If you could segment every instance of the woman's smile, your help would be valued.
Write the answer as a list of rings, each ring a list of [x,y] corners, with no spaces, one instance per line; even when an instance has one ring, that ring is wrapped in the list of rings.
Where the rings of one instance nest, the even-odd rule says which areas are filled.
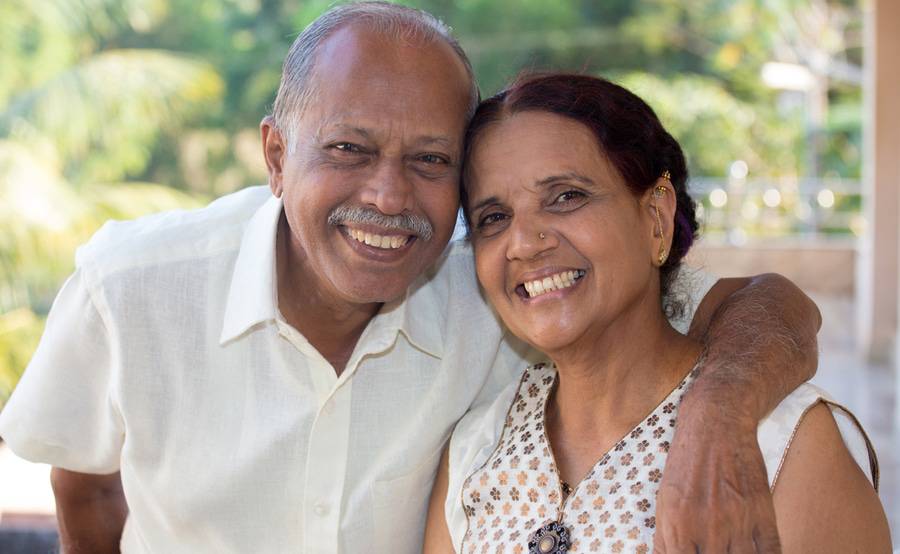
[[[587,272],[581,269],[555,270],[551,269],[531,273],[524,276],[514,289],[517,295],[524,301],[530,302],[548,299],[555,299],[570,294]]]

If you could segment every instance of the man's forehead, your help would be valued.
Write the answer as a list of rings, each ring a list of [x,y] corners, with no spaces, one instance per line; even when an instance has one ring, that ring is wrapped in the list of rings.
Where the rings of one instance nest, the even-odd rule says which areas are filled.
[[[316,127],[315,134],[318,139],[323,140],[334,134],[356,136],[371,141],[376,142],[397,131],[401,131],[384,118],[369,118],[362,115],[355,116],[346,112],[322,119]],[[442,129],[436,126],[414,130],[408,140],[417,144],[430,144],[438,146],[452,147],[456,145],[460,138],[459,133],[452,129]]]
[[[461,61],[450,45],[440,39],[390,34],[358,23],[349,25],[337,30],[324,41],[317,52],[313,78],[317,81],[317,88],[324,90],[331,88],[330,93],[365,94],[366,90],[336,90],[337,87],[329,87],[329,83],[349,79],[375,87],[398,88],[409,86],[409,81],[443,81],[444,85],[453,88],[456,83],[463,90],[468,91],[470,79]]]
[[[438,52],[450,53],[456,57],[444,40],[434,36],[428,36],[411,31],[407,32],[395,30],[390,31],[362,21],[347,24],[333,31],[320,45],[318,54],[336,56],[359,53],[375,58],[382,58],[388,55],[397,55],[404,52],[412,53],[421,58],[439,55]],[[431,45],[448,46],[448,51],[441,48],[437,50],[429,49]]]
[[[313,75],[313,92],[303,113],[308,129],[319,136],[336,132],[349,132],[371,139],[382,139],[390,135],[402,134],[404,142],[428,142],[436,144],[458,144],[463,132],[469,104],[469,90],[467,73],[450,46],[439,40],[407,40],[355,25],[334,32],[322,46]]]

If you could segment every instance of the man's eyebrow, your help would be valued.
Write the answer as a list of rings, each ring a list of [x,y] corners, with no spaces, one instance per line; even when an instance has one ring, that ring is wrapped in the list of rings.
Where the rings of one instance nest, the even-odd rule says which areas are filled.
[[[452,147],[454,143],[448,136],[442,135],[435,136],[424,136],[417,139],[416,144],[423,146],[432,145],[432,144],[445,147]]]
[[[350,132],[358,135],[368,140],[372,140],[373,136],[371,132],[365,128],[353,125],[340,123],[332,124],[325,123],[318,128],[316,134],[320,139],[327,131],[338,130]]]
[[[317,136],[321,138],[326,132],[335,130],[348,132],[356,134],[370,141],[374,141],[374,133],[368,129],[355,125],[344,123],[324,123],[317,129]],[[418,138],[415,142],[418,146],[423,147],[433,145],[449,148],[453,146],[454,142],[449,136],[443,135],[426,135]]]
[[[539,187],[543,187],[551,185],[561,181],[567,181],[574,180],[586,185],[595,187],[596,183],[588,177],[575,172],[568,172],[566,173],[553,175],[540,179],[534,183]]]

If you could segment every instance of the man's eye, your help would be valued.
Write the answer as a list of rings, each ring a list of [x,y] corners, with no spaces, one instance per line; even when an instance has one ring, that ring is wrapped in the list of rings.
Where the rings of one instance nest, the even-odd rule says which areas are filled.
[[[445,157],[437,154],[424,154],[419,156],[419,160],[429,164],[439,164],[444,165],[449,164],[449,160]]]
[[[353,153],[357,153],[362,152],[362,148],[355,144],[347,142],[340,142],[333,145],[332,147],[342,152]]]

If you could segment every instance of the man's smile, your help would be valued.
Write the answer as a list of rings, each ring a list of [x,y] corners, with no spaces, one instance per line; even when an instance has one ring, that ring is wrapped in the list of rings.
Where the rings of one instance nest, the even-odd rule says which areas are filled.
[[[379,234],[347,227],[347,234],[352,238],[359,242],[376,248],[387,249],[398,249],[403,247],[412,238],[410,235],[384,234]]]

